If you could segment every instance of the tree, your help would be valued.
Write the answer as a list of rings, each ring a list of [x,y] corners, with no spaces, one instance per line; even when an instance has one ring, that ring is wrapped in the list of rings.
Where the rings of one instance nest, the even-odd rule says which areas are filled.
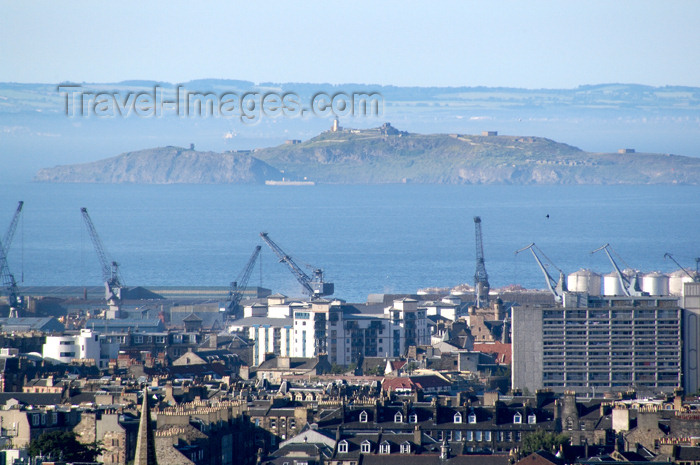
[[[94,462],[102,451],[98,444],[83,444],[78,441],[76,433],[69,431],[53,431],[44,433],[30,442],[28,449],[29,457],[35,457],[40,455],[49,456],[56,460],[60,459],[67,462]]]
[[[523,437],[521,451],[524,457],[525,456],[538,451],[543,450],[554,453],[560,446],[569,444],[571,438],[565,434],[558,434],[551,432],[547,432],[541,429],[537,429],[536,431]]]

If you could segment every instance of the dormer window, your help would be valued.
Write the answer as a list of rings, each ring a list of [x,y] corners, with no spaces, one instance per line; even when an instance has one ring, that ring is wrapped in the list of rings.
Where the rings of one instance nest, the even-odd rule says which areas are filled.
[[[367,423],[368,421],[368,415],[366,411],[362,411],[359,416],[359,421],[362,423]]]
[[[379,453],[382,454],[390,454],[390,444],[389,442],[385,440],[380,444],[380,448]]]
[[[462,422],[462,417],[461,413],[458,412],[454,414],[453,421],[456,424],[461,424]]]
[[[535,413],[528,415],[528,424],[535,424],[537,423],[537,419]]]
[[[371,451],[371,442],[368,440],[366,440],[361,443],[361,453],[370,453]]]
[[[417,423],[418,421],[418,417],[416,413],[410,413],[408,419],[409,423]]]
[[[513,418],[513,423],[516,424],[521,424],[522,422],[522,417],[521,413],[517,412],[516,413]]]
[[[409,442],[407,440],[400,445],[400,450],[401,454],[410,454],[411,452],[411,446]]]
[[[343,440],[338,443],[338,453],[347,453],[348,451],[348,442],[345,440]]]
[[[401,412],[397,412],[394,417],[394,423],[402,423],[403,421],[403,416]]]
[[[468,423],[471,424],[476,424],[477,420],[475,413],[470,413],[468,416]]]

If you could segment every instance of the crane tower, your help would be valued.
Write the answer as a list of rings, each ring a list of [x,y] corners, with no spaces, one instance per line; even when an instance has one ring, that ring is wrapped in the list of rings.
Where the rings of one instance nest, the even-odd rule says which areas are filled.
[[[474,217],[476,241],[476,262],[475,283],[476,305],[477,308],[483,308],[488,307],[490,286],[488,281],[488,277],[485,266],[483,248],[481,224],[481,218],[477,216]]]
[[[23,201],[20,201],[8,228],[0,244],[0,280],[4,291],[7,295],[10,309],[9,318],[15,318],[19,317],[19,309],[23,303],[23,299],[19,294],[19,290],[13,274],[10,271],[7,261],[7,257],[17,226],[23,206]]]
[[[313,269],[313,278],[309,276],[274,242],[269,238],[267,232],[261,232],[260,235],[263,240],[273,251],[278,257],[280,262],[285,263],[300,284],[302,285],[304,292],[310,295],[312,299],[317,299],[323,296],[332,295],[334,291],[334,284],[323,281],[323,269]]]
[[[120,312],[122,283],[119,275],[118,262],[109,259],[101,240],[93,223],[85,207],[80,210],[87,227],[101,266],[102,275],[105,286],[105,299],[110,307],[110,312],[113,317],[118,317]]]
[[[568,290],[565,278],[565,273],[552,262],[534,243],[520,249],[515,252],[516,255],[526,250],[530,250],[544,276],[547,287],[554,297],[556,303],[563,303],[564,293],[568,292]],[[536,250],[560,273],[557,281],[547,270],[547,268],[538,255]]]
[[[240,301],[242,300],[243,294],[252,273],[256,261],[261,251],[261,246],[257,246],[240,275],[236,279],[236,281],[231,282],[230,289],[228,309],[229,313],[232,314],[239,313]]]

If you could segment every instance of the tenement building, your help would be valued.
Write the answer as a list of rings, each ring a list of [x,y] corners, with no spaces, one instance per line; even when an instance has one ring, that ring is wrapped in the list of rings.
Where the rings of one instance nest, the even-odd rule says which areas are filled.
[[[588,393],[630,390],[671,392],[682,383],[681,310],[676,297],[646,296],[591,296],[580,294],[566,293],[563,305],[535,305],[515,306],[512,310],[512,387],[533,391],[547,387],[555,392],[570,391]]]

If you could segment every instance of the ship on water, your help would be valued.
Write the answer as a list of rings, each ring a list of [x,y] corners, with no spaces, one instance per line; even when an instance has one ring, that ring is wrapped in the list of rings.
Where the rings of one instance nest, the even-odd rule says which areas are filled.
[[[314,186],[316,182],[305,180],[298,180],[296,181],[283,178],[282,180],[266,180],[265,183],[266,185],[283,186]]]

